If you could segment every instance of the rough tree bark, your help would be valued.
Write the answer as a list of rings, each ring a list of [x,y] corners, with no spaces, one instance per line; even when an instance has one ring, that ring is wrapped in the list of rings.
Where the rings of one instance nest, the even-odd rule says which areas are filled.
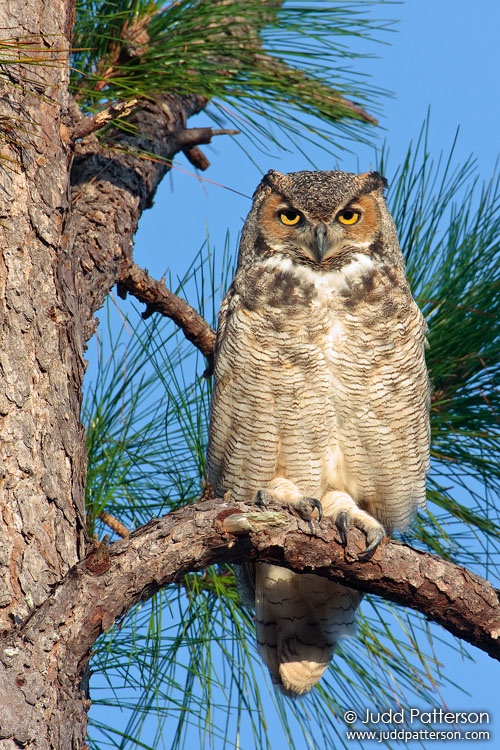
[[[187,119],[206,105],[204,98],[166,96],[137,110],[133,117],[139,135],[116,133],[121,152],[101,146],[92,131],[99,123],[80,119],[68,95],[68,61],[74,6],[69,0],[13,0],[0,4],[0,27],[9,64],[0,71],[0,122],[4,134],[0,144],[0,410],[2,433],[0,452],[0,749],[25,747],[47,750],[85,747],[87,713],[86,668],[93,640],[134,604],[178,576],[217,561],[238,561],[247,557],[277,561],[298,570],[311,570],[416,607],[498,658],[499,617],[497,592],[472,574],[399,545],[387,544],[367,563],[346,560],[333,530],[314,524],[314,536],[306,523],[278,515],[277,532],[236,537],[223,529],[236,509],[225,501],[206,501],[149,525],[108,549],[90,542],[85,526],[84,493],[86,468],[85,435],[79,419],[85,344],[94,329],[94,314],[117,281],[154,309],[173,317],[208,358],[213,348],[214,333],[185,305],[132,263],[132,239],[141,213],[149,204],[171,158],[181,149],[203,166],[197,144],[210,141],[210,128],[186,129]],[[159,155],[160,161],[142,160],[133,152],[140,149]]]
[[[2,463],[0,545],[0,624],[4,637],[46,600],[51,590],[84,554],[84,484],[86,469],[84,433],[79,419],[81,386],[84,368],[80,320],[67,301],[74,296],[74,283],[61,242],[69,214],[68,167],[70,156],[66,113],[68,108],[68,39],[72,24],[72,7],[64,0],[30,0],[26,3],[5,3],[0,6],[0,27],[5,40],[12,45],[11,56],[20,60],[6,67],[0,80],[2,124],[10,128],[1,145],[0,294],[2,313],[0,328],[0,410],[2,425],[1,457]],[[41,747],[71,746],[71,737],[85,737],[85,709],[80,696],[72,695],[51,672],[59,672],[54,640],[36,663],[26,659],[21,670],[11,670],[5,645],[0,651],[0,746],[9,748],[32,743]],[[23,57],[44,59],[46,64],[30,65],[23,62]]]
[[[48,601],[52,590],[85,555],[88,539],[85,522],[84,495],[86,468],[85,436],[80,419],[85,344],[95,327],[93,315],[118,279],[124,263],[131,260],[132,241],[139,217],[167,169],[165,162],[146,161],[126,151],[143,148],[168,161],[179,149],[194,149],[197,141],[209,142],[209,129],[186,130],[187,118],[207,104],[203,97],[169,97],[143,106],[134,117],[140,136],[121,136],[121,154],[102,148],[93,134],[74,145],[73,136],[86,132],[68,94],[69,47],[75,6],[67,0],[15,0],[0,6],[2,54],[10,60],[0,76],[0,121],[4,132],[0,154],[0,294],[2,309],[0,328],[0,415],[2,420],[0,527],[0,624],[3,646],[0,651],[0,747],[68,748],[85,746],[87,702],[84,687],[87,654],[81,663],[68,665],[56,621],[26,639],[19,633],[8,646],[16,628]]]

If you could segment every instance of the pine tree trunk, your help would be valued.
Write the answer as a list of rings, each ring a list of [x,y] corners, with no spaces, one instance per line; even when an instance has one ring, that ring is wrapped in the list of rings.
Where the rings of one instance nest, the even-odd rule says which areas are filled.
[[[166,161],[192,141],[194,131],[184,129],[188,117],[207,103],[202,97],[165,97],[163,101],[145,103],[135,116],[137,136],[118,134],[129,149],[142,148],[160,155],[158,163],[125,153],[108,153],[92,135],[75,145],[71,140],[75,125],[82,122],[68,92],[69,51],[74,12],[73,0],[13,0],[0,4],[0,58],[9,60],[0,70],[0,298],[0,415],[1,419],[0,470],[0,749],[25,746],[41,750],[85,747],[88,700],[86,692],[86,670],[92,642],[112,622],[97,605],[93,621],[83,607],[77,612],[64,597],[54,606],[58,591],[77,591],[79,582],[74,566],[85,557],[89,541],[85,522],[84,495],[86,468],[85,434],[80,419],[85,344],[95,328],[93,315],[131,260],[132,241],[139,217],[168,168]],[[100,570],[94,556],[85,570]]]
[[[84,481],[86,468],[84,432],[79,419],[81,386],[84,369],[78,320],[73,319],[69,302],[76,295],[61,241],[68,214],[68,129],[64,124],[68,103],[68,55],[72,8],[65,0],[18,0],[0,5],[0,29],[11,61],[0,79],[0,116],[5,127],[0,150],[0,303],[2,307],[0,326],[0,409],[1,423],[0,626],[3,633],[0,654],[0,748],[30,746],[43,748],[83,746],[86,729],[85,709],[81,686],[62,673],[58,642],[48,630],[33,642],[16,639],[17,628],[47,597],[52,588],[81,557],[84,551]]]

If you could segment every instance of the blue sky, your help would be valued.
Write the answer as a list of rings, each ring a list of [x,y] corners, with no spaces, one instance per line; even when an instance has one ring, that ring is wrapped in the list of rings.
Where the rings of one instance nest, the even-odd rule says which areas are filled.
[[[378,55],[378,59],[361,61],[358,65],[371,76],[375,85],[393,92],[393,96],[381,100],[380,132],[376,142],[380,147],[385,140],[390,152],[390,169],[394,170],[407,150],[409,142],[416,139],[429,109],[431,113],[429,142],[431,151],[437,158],[441,150],[447,153],[459,126],[456,159],[465,161],[472,153],[476,158],[480,177],[487,181],[493,173],[499,154],[500,97],[498,55],[500,43],[500,3],[496,0],[480,0],[474,4],[463,0],[420,0],[380,6],[370,12],[377,18],[400,19],[394,31],[383,36],[386,45],[371,45],[363,49]],[[192,166],[180,155],[176,162],[181,169],[172,171],[159,189],[153,209],[144,215],[136,240],[135,260],[159,278],[167,268],[175,275],[182,276],[209,233],[211,244],[222,251],[228,229],[233,246],[251,203],[248,199],[207,182],[201,183],[184,171],[193,172]],[[272,167],[284,172],[313,167],[303,155],[289,152],[257,154],[257,165],[251,163],[230,138],[222,137],[204,149],[212,164],[203,177],[250,196],[264,172]],[[469,691],[470,697],[450,687],[443,694],[450,711],[489,711],[491,715],[490,731],[500,735],[500,707],[498,703],[499,664],[477,650],[472,651],[475,663],[463,659],[457,654],[450,662],[450,652],[446,649],[446,671],[451,680]],[[355,152],[337,160],[327,153],[312,148],[310,152],[318,168],[330,169],[338,167],[350,171],[367,171],[375,162],[373,147],[355,147]],[[196,124],[209,124],[202,114]],[[435,741],[431,746],[437,749],[445,745]]]

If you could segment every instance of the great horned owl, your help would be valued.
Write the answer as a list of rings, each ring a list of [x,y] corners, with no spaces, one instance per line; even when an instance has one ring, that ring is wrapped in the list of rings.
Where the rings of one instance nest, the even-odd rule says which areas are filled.
[[[387,182],[376,172],[354,175],[337,171],[281,173],[269,171],[258,186],[242,235],[236,274],[221,307],[215,358],[215,379],[208,447],[208,478],[218,496],[229,490],[236,501],[262,501],[297,506],[303,514],[321,505],[323,516],[334,520],[344,540],[351,524],[364,531],[370,553],[385,535],[404,527],[417,507],[425,508],[425,477],[429,461],[429,388],[424,356],[426,324],[411,295],[393,221],[382,195]],[[270,564],[257,564],[253,579],[258,649],[276,682],[289,694],[304,694],[320,679],[332,656],[338,639],[351,632],[361,593],[310,574],[300,575]]]

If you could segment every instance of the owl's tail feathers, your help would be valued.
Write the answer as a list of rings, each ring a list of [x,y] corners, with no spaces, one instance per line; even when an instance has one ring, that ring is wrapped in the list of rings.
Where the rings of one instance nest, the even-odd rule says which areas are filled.
[[[289,695],[296,696],[307,692],[318,682],[331,660],[338,639],[353,632],[355,612],[362,598],[361,593],[311,574],[297,574],[274,565],[260,564],[256,566],[255,606],[258,650],[269,669],[274,683]]]
[[[308,692],[319,680],[330,663],[334,651],[334,647],[327,651],[324,649],[319,659],[327,658],[326,662],[320,661],[308,661],[306,660],[282,662],[279,666],[279,675],[271,675],[274,683],[287,695],[291,697],[296,697]]]

